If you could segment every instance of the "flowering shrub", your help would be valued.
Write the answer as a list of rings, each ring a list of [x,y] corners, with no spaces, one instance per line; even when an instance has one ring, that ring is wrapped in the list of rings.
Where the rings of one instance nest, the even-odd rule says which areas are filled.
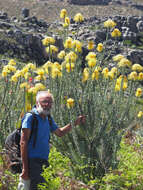
[[[2,70],[0,83],[1,87],[0,92],[1,100],[1,113],[0,117],[1,127],[0,139],[3,144],[4,137],[15,127],[15,122],[19,125],[18,119],[27,111],[31,109],[35,102],[35,94],[40,90],[49,89],[55,98],[52,114],[59,126],[63,126],[69,122],[73,122],[78,115],[82,114],[86,116],[86,124],[78,127],[74,127],[70,134],[61,139],[53,136],[53,143],[58,149],[69,157],[73,163],[71,166],[76,177],[86,182],[90,179],[94,179],[97,176],[102,176],[107,172],[110,167],[115,168],[117,165],[116,154],[118,150],[122,136],[126,130],[133,122],[138,123],[142,122],[142,113],[136,101],[142,98],[142,87],[140,83],[143,79],[142,66],[136,65],[136,68],[133,63],[121,54],[114,56],[110,63],[114,64],[114,67],[111,67],[104,57],[104,52],[107,50],[103,43],[95,44],[87,42],[89,52],[84,61],[86,67],[81,70],[82,60],[82,48],[83,44],[75,38],[67,37],[64,41],[64,49],[60,53],[58,49],[54,44],[55,40],[51,37],[47,36],[42,42],[46,49],[49,59],[44,65],[38,68],[32,63],[24,65],[17,63],[13,60],[9,61],[8,65],[3,65]],[[122,36],[118,29],[114,30],[116,25],[115,21],[109,21],[104,23],[104,27],[109,28],[107,35],[111,35],[116,38]],[[83,22],[84,19],[81,14],[75,16],[76,22]],[[56,53],[62,64],[52,61]],[[67,13],[64,9],[61,13],[62,20],[67,14]],[[114,34],[111,34],[112,30]]]

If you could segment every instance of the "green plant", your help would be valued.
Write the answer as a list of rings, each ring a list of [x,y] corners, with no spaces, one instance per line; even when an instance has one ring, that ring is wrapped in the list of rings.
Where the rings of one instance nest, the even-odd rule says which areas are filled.
[[[122,190],[131,190],[133,189],[138,190],[142,190],[143,182],[143,155],[142,150],[143,138],[139,136],[134,135],[130,132],[128,132],[126,136],[122,139],[120,146],[121,146],[120,150],[118,151],[118,155],[117,155],[119,162],[118,166],[116,170],[112,170],[108,173],[102,178],[102,182],[100,186],[99,190],[117,190],[115,189]]]

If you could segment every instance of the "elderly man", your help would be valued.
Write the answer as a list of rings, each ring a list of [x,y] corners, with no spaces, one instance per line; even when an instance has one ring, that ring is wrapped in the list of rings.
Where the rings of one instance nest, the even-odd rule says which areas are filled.
[[[49,146],[50,133],[53,133],[59,137],[61,137],[68,133],[72,128],[72,126],[70,123],[65,126],[61,128],[59,128],[55,122],[50,116],[50,110],[52,107],[53,102],[53,98],[52,94],[47,91],[40,91],[37,93],[36,100],[36,107],[32,109],[36,117],[38,124],[38,126],[36,142],[35,146],[33,147],[34,136],[33,132],[31,136],[32,126],[32,119],[33,117],[31,113],[27,113],[24,118],[22,122],[22,132],[20,146],[21,146],[22,168],[22,174],[20,175],[20,179],[26,182],[30,180],[30,186],[29,190],[38,190],[37,186],[40,182],[41,183],[45,181],[41,175],[42,171],[42,166],[44,165],[48,167],[48,158],[50,149]],[[79,116],[74,123],[74,125],[78,125],[85,122],[85,117],[83,116]],[[48,116],[49,117],[50,117],[52,124],[52,126],[49,122]]]

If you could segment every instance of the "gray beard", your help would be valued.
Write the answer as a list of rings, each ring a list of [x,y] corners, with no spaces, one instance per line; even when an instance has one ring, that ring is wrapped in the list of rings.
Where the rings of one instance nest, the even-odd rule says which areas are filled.
[[[39,104],[37,108],[38,113],[41,114],[45,115],[46,116],[50,114],[50,110],[46,109],[46,110],[42,108],[43,107]]]

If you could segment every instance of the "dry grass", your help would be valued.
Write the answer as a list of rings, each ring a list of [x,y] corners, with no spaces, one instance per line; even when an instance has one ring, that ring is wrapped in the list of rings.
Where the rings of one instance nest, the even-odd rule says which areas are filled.
[[[43,19],[47,21],[47,22],[51,22],[55,21],[60,18],[59,17],[60,10],[63,8],[67,9],[70,16],[71,17],[72,17],[77,13],[79,12],[83,14],[85,18],[87,18],[93,16],[101,17],[106,16],[111,16],[118,15],[129,16],[133,15],[134,16],[142,16],[143,11],[130,7],[130,5],[126,6],[124,5],[120,6],[122,5],[114,6],[116,5],[100,6],[83,6],[69,5],[66,1],[54,0],[0,0],[0,4],[1,10],[7,12],[9,16],[14,16],[19,17],[21,14],[21,9],[24,8],[29,8],[30,10],[30,16],[35,16],[39,19]],[[142,0],[132,0],[132,2],[137,3],[143,3]],[[129,1],[125,0],[119,0],[125,3]]]

